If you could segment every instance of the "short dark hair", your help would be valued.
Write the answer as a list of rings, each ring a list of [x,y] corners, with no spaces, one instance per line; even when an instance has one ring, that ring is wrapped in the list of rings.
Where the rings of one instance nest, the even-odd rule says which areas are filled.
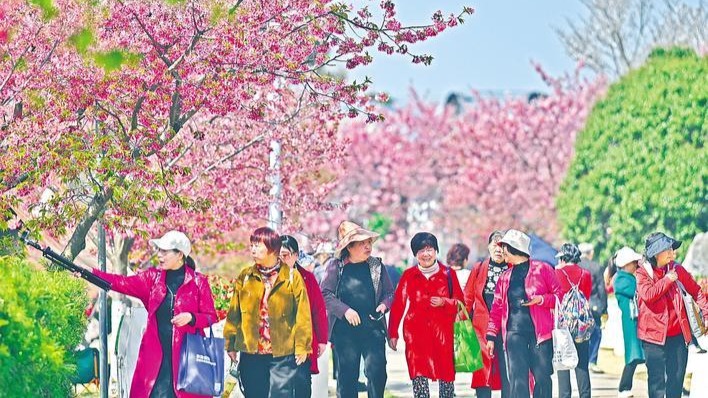
[[[576,264],[580,262],[581,253],[577,245],[570,243],[564,243],[561,247],[560,251],[561,255],[559,258],[564,262],[569,263]]]
[[[509,252],[513,255],[518,256],[522,256],[527,258],[531,258],[529,254],[521,251],[506,243],[501,243],[501,245],[505,246]]]
[[[417,252],[427,246],[434,248],[437,253],[439,250],[437,239],[434,235],[428,232],[419,232],[414,235],[410,243],[411,249],[414,256],[417,255]]]
[[[279,253],[282,245],[281,238],[279,234],[272,229],[267,227],[262,227],[255,230],[250,237],[250,243],[263,243],[267,248],[269,253]]]
[[[281,235],[281,239],[282,247],[285,248],[292,253],[299,253],[299,246],[297,240],[293,237],[289,235]]]
[[[452,266],[463,267],[464,261],[468,259],[470,251],[469,247],[464,244],[460,243],[455,243],[449,250],[447,254],[447,265]]]
[[[488,244],[491,244],[494,239],[498,237],[499,239],[503,238],[504,234],[504,231],[500,230],[495,230],[489,235],[488,240]]]

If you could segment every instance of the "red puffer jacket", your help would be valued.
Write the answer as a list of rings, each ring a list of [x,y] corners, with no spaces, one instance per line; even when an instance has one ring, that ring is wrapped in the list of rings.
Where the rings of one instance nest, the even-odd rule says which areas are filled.
[[[691,331],[685,308],[678,285],[664,276],[663,270],[654,270],[648,262],[644,262],[636,271],[638,302],[639,306],[638,329],[637,335],[640,340],[655,344],[664,345],[666,340],[670,310],[676,312],[684,339],[687,345],[691,342]],[[680,264],[673,262],[667,265],[667,270],[675,269],[678,276],[678,280],[682,283],[687,292],[694,298],[704,313],[704,322],[708,322],[708,301],[698,285],[693,278]]]

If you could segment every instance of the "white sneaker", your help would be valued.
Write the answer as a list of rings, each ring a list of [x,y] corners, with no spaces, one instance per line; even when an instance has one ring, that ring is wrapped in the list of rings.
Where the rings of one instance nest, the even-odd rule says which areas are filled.
[[[625,391],[620,391],[618,394],[618,398],[629,398],[634,396],[631,390],[627,390]]]

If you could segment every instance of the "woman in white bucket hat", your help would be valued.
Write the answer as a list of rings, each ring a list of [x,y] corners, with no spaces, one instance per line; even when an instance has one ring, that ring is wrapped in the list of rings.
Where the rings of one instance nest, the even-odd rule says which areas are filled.
[[[635,370],[638,364],[644,363],[644,353],[637,335],[637,324],[638,310],[636,298],[636,290],[637,286],[635,274],[642,256],[630,248],[626,246],[618,250],[614,257],[614,262],[617,268],[617,272],[613,280],[615,295],[622,314],[622,325],[624,348],[625,364],[620,381],[618,397],[623,398],[632,397],[632,383]]]
[[[131,386],[131,398],[175,397],[180,398],[195,398],[204,396],[178,391],[176,387],[182,341],[187,332],[203,334],[203,329],[216,322],[217,318],[210,286],[206,277],[195,271],[195,263],[191,256],[191,242],[184,233],[172,230],[168,232],[160,238],[150,240],[150,244],[157,250],[158,266],[132,276],[127,276],[112,274],[93,269],[93,273],[110,282],[112,290],[134,297],[142,301],[148,313],[148,320],[139,351],[137,363]]]

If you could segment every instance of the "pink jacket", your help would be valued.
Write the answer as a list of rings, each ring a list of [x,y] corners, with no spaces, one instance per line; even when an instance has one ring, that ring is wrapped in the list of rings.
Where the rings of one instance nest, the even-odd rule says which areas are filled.
[[[553,268],[545,262],[531,259],[528,274],[525,280],[525,289],[528,297],[541,296],[542,300],[540,304],[529,307],[530,314],[534,327],[538,344],[551,339],[554,322],[552,311],[555,305],[556,299],[560,297],[560,287]],[[505,346],[507,333],[506,328],[509,310],[507,296],[513,265],[501,275],[497,284],[487,330],[487,335],[496,337],[501,330]]]
[[[158,373],[161,361],[162,353],[158,332],[156,312],[166,295],[165,272],[156,268],[152,268],[133,276],[126,276],[110,274],[94,269],[93,273],[110,282],[114,291],[135,297],[142,301],[148,313],[147,325],[141,343],[136,367],[131,386],[130,398],[149,398]],[[210,286],[206,277],[186,266],[184,281],[175,294],[174,313],[191,312],[196,318],[194,326],[174,327],[172,352],[173,364],[173,381],[177,382],[181,344],[185,333],[198,333],[203,335],[202,329],[216,322],[217,318]],[[175,391],[177,398],[196,398],[204,396]]]

